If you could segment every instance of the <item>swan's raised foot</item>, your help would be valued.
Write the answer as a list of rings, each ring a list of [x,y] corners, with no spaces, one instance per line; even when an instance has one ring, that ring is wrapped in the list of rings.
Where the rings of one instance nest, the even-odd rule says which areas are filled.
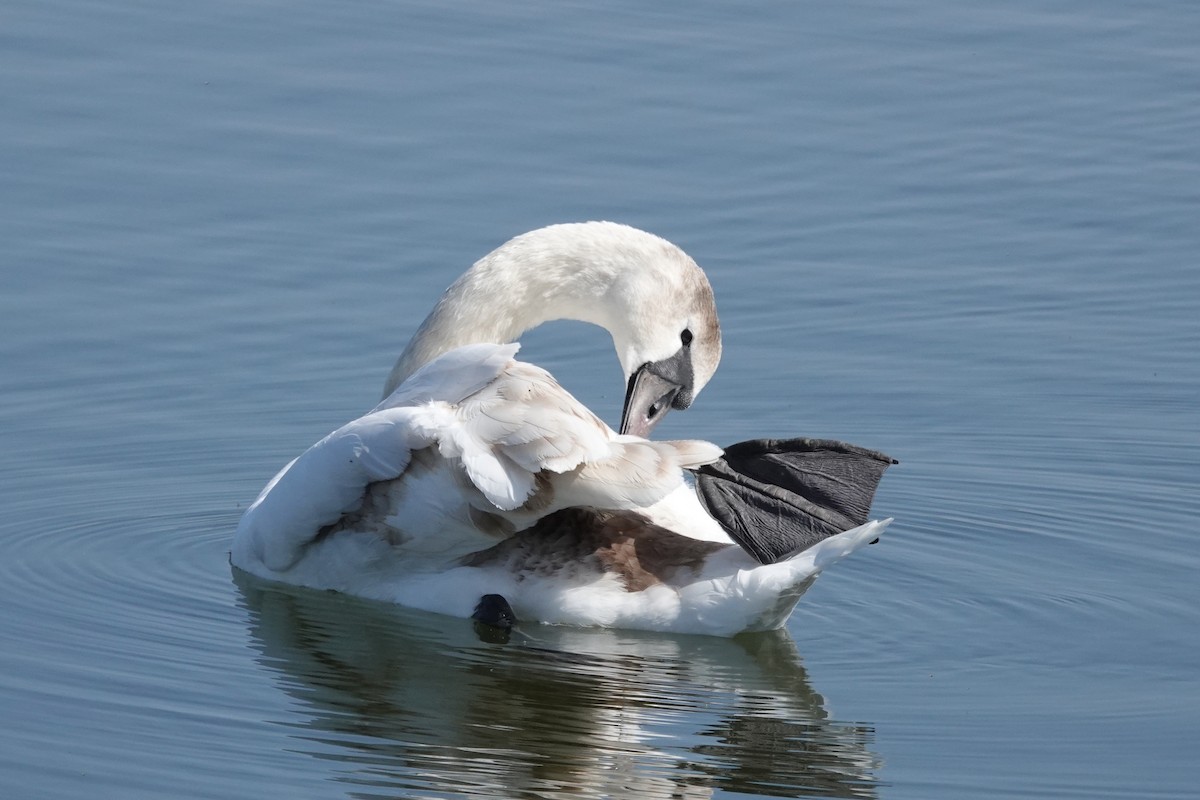
[[[698,494],[710,515],[716,519],[734,541],[761,564],[779,563],[827,538],[866,523],[875,491],[886,467],[899,462],[882,453],[833,440],[799,438],[782,440],[756,439],[725,447],[724,458],[696,470]]]

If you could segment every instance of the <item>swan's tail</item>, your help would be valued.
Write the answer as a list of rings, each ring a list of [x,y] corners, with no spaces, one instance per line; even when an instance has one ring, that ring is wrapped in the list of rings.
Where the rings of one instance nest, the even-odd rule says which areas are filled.
[[[801,597],[823,570],[859,549],[877,541],[892,520],[890,519],[871,521],[850,530],[829,537],[783,561],[740,571],[733,578],[731,588],[734,594],[740,595],[747,607],[759,612],[751,615],[743,631],[773,630],[784,625]]]

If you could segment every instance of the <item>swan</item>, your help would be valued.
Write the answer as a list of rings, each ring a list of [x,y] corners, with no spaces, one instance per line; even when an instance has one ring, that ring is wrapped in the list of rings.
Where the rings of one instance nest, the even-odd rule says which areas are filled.
[[[724,450],[703,440],[654,441],[646,438],[670,409],[687,409],[717,369],[722,337],[710,284],[700,267],[677,246],[644,231],[609,221],[553,225],[515,237],[478,261],[445,292],[394,364],[377,407],[335,430],[280,470],[243,514],[231,547],[232,566],[260,578],[325,589],[462,617],[729,635],[781,627],[819,571],[878,537],[891,520],[865,520],[881,469],[892,461],[882,454],[819,440],[760,441]],[[553,318],[582,320],[609,330],[627,387],[619,429],[614,431],[540,368],[516,359],[520,334]],[[834,482],[818,489],[825,503],[810,501],[814,475]],[[497,595],[500,607],[480,601]]]

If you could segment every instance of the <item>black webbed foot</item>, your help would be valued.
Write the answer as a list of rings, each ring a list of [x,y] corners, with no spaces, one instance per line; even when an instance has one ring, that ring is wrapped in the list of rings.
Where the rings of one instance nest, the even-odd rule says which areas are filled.
[[[742,548],[762,564],[777,563],[831,536],[866,523],[874,493],[886,467],[899,462],[884,454],[838,441],[800,438],[783,440],[758,439],[739,443],[726,448],[724,458],[696,470],[698,493],[707,510]]]
[[[517,620],[514,612],[505,598],[498,594],[488,594],[482,596],[472,615],[475,631],[480,640],[489,643],[506,643]]]

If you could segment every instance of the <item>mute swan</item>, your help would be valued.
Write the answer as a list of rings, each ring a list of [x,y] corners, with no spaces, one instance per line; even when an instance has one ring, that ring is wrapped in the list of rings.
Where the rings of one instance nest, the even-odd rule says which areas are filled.
[[[712,291],[703,272],[681,249],[651,234],[611,222],[554,225],[515,238],[483,258],[448,289],[397,360],[378,407],[327,436],[280,471],[243,515],[230,554],[234,566],[260,577],[468,617],[484,595],[502,595],[520,620],[727,635],[781,626],[820,569],[877,537],[890,520],[865,522],[874,486],[890,458],[869,451],[771,442],[736,460],[708,441],[651,441],[644,438],[671,408],[687,408],[715,372],[722,348]],[[627,384],[620,431],[613,431],[539,368],[516,360],[515,337],[540,323],[560,317],[592,322],[610,331]],[[824,476],[851,468],[834,483],[850,485],[851,499],[832,497],[832,510],[812,506],[794,458],[824,452],[816,471]],[[783,470],[761,475],[768,462]]]

